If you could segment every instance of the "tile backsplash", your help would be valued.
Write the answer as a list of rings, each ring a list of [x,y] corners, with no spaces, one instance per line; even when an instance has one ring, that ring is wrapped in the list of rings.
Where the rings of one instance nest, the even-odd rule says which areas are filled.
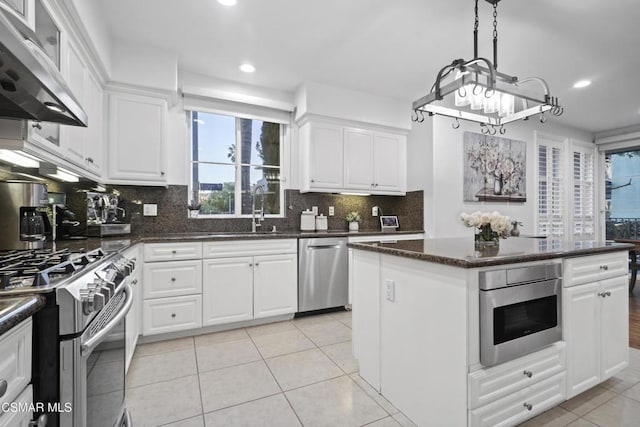
[[[297,231],[300,227],[300,213],[317,205],[320,214],[328,215],[329,206],[334,206],[335,215],[328,217],[328,230],[348,230],[348,224],[344,218],[348,212],[357,211],[361,214],[360,231],[372,231],[380,229],[379,218],[371,216],[372,206],[378,206],[384,215],[398,215],[401,230],[423,230],[423,191],[408,192],[406,196],[358,196],[318,193],[308,193],[302,194],[296,190],[285,190],[285,218],[266,218],[260,231],[270,231],[274,225],[280,231]],[[118,191],[123,201],[120,205],[126,210],[126,216],[131,224],[132,233],[141,236],[159,236],[172,233],[245,232],[251,231],[251,218],[228,219],[224,218],[189,218],[187,209],[188,199],[188,186],[171,186],[167,188],[128,186],[115,186],[108,189]],[[145,203],[157,203],[158,217],[142,216],[142,208]],[[86,203],[86,199],[76,200],[82,194],[74,193],[69,195],[70,203],[79,207]]]

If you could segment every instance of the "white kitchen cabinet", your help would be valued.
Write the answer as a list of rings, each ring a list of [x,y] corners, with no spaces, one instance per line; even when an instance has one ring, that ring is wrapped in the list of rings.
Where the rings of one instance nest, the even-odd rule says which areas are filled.
[[[202,295],[188,295],[185,296],[144,300],[143,305],[143,335],[150,335],[187,330],[202,328]]]
[[[567,398],[570,398],[609,378],[628,366],[628,285],[626,271],[624,275],[563,288],[563,337],[567,344]],[[576,271],[571,270],[572,264],[565,263],[565,273],[570,278],[580,277],[579,272],[587,265],[590,258],[597,279],[602,274],[607,275],[608,271],[600,268],[599,256],[584,258],[585,262],[580,263]],[[582,280],[570,280],[568,284],[581,283]],[[626,258],[626,253],[621,253],[616,256]]]
[[[86,108],[87,90],[87,70],[85,64],[79,51],[73,43],[69,43],[67,47],[67,53],[64,61],[66,72],[66,80],[72,94],[83,107]],[[64,156],[73,162],[79,165],[84,165],[85,161],[85,140],[86,128],[78,126],[61,126],[61,145]],[[93,119],[86,110],[89,120]]]
[[[6,381],[6,390],[0,396],[0,405],[3,406],[8,403],[14,401],[22,392],[29,383],[31,379],[32,335],[32,320],[29,318],[0,336],[0,356],[0,380]]]
[[[115,183],[145,185],[165,185],[167,178],[166,174],[167,124],[167,100],[149,96],[114,91],[109,93],[109,136],[108,176],[109,182]]]
[[[176,242],[174,243],[149,243],[144,245],[144,261],[147,262],[171,261],[186,260],[196,260],[202,258],[203,244],[199,242]]]
[[[253,310],[253,318],[261,318],[297,312],[297,254],[276,255],[258,256],[254,257],[253,282],[254,287]]]
[[[84,139],[84,168],[97,176],[102,177],[103,171],[103,158],[102,153],[105,133],[104,128],[105,119],[104,114],[104,94],[101,85],[91,73],[87,73],[86,86],[86,96],[84,106],[89,119],[88,125],[85,132]]]
[[[300,128],[301,154],[301,191],[337,191],[343,187],[343,131],[342,127],[325,124],[312,124],[308,123]]]
[[[210,259],[203,261],[203,325],[206,326],[253,319],[253,257],[237,257],[233,258]]]
[[[33,397],[33,389],[31,385],[28,385],[16,399],[12,403],[16,405],[16,408],[21,408],[18,410],[8,410],[0,416],[0,427],[30,427],[34,425],[32,422],[33,414],[32,408],[34,408]]]
[[[203,260],[203,324],[207,326],[294,313],[297,311],[297,254],[281,254],[250,257],[238,257]]]
[[[143,275],[145,283],[143,294],[145,299],[168,297],[174,296],[198,294],[202,293],[202,261],[198,260],[186,260],[184,261],[176,261],[149,263],[144,263],[144,268]]]
[[[402,134],[384,133],[369,129],[335,125],[313,121],[307,121],[301,125],[299,134],[301,146],[300,155],[301,169],[300,192],[354,192],[374,194],[405,195],[406,191],[406,136]]]

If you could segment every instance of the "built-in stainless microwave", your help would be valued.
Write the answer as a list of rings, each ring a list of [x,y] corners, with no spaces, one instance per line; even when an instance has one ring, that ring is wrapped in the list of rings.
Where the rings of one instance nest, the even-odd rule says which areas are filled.
[[[526,267],[504,268],[497,270],[479,272],[480,304],[480,362],[486,366],[492,366],[530,353],[560,340],[562,336],[561,323],[562,265],[558,263],[549,263]]]

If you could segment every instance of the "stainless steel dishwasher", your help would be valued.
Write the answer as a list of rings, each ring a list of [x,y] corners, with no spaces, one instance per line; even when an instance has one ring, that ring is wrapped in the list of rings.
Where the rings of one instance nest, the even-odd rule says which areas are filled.
[[[312,238],[310,239],[299,239],[299,306],[298,311],[302,312],[344,306],[348,304],[348,254],[346,238]]]

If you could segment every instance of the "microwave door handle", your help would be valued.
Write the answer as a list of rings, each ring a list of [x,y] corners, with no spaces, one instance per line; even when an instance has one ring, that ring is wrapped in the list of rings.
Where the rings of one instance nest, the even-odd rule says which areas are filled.
[[[116,327],[119,322],[126,316],[133,304],[133,296],[132,289],[127,281],[124,285],[123,293],[125,294],[125,303],[116,316],[96,334],[81,344],[81,354],[83,357],[88,356],[109,332]]]

